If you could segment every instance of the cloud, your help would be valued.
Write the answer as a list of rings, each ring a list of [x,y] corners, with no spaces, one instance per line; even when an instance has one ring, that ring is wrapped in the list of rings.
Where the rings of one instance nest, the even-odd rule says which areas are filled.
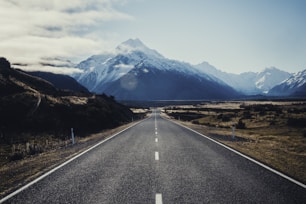
[[[93,54],[101,52],[103,47],[107,47],[107,42],[97,38],[92,28],[97,27],[107,22],[116,21],[130,21],[132,17],[113,8],[115,4],[124,4],[123,0],[73,0],[69,1],[55,0],[50,1],[32,0],[7,0],[5,1],[0,1],[0,22],[1,26],[0,41],[0,56],[6,57],[12,63],[25,64],[29,65],[23,69],[37,69],[50,71],[51,66],[43,66],[42,61],[50,60],[56,58],[67,58],[76,61]]]
[[[134,68],[134,65],[122,64],[118,64],[114,66],[114,68],[125,69],[130,69]]]

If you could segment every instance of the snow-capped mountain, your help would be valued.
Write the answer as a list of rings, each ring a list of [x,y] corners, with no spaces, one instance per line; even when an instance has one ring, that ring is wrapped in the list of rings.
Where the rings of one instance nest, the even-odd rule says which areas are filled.
[[[273,88],[268,92],[269,95],[276,96],[306,96],[306,69],[302,71],[295,74],[289,78]]]
[[[204,62],[198,65],[195,65],[196,68],[208,74],[218,78],[237,90],[247,95],[265,94],[272,88],[276,85],[289,78],[292,74],[280,70],[274,67],[264,69],[264,70],[258,73],[252,72],[246,72],[239,74],[235,74],[223,72],[214,67],[206,62]]]
[[[154,50],[148,48],[138,39],[133,40],[129,39],[123,43],[118,46],[113,53],[109,54],[95,55],[80,63],[77,67],[83,69],[84,73],[76,75],[77,80],[86,87],[88,87],[90,91],[99,93],[107,87],[109,83],[118,79],[126,74],[130,71],[145,58],[152,63],[154,63],[154,60],[158,62],[158,60],[164,57]]]
[[[75,76],[77,80],[91,91],[98,93],[104,93],[115,96],[117,99],[126,100],[163,100],[196,99],[221,99],[237,97],[238,93],[232,88],[214,76],[210,76],[200,71],[189,64],[173,60],[168,59],[164,57],[156,51],[147,47],[138,39],[130,39],[119,45],[112,54],[98,55],[93,56],[80,63],[77,67],[85,72]]]
[[[276,85],[287,79],[293,75],[289,73],[278,69],[274,67],[270,67],[272,68],[267,68],[261,72],[257,73],[256,80],[255,84],[257,88],[263,91],[263,93],[268,93],[268,91]]]

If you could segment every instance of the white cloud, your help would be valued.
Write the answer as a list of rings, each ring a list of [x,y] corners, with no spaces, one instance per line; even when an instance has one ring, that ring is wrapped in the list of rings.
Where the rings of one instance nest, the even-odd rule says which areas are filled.
[[[134,68],[134,65],[122,64],[118,64],[113,67],[115,68],[126,69],[130,69]]]
[[[41,67],[42,60],[57,58],[66,58],[74,60],[79,60],[90,55],[103,51],[102,49],[108,43],[98,38],[93,34],[91,29],[85,29],[92,27],[111,21],[131,20],[132,17],[113,8],[113,4],[120,4],[125,2],[118,0],[73,0],[69,1],[55,0],[50,1],[32,0],[7,0],[5,1],[0,1],[0,22],[1,26],[0,41],[0,56],[6,57],[12,63],[17,63],[28,64],[30,69],[35,68],[35,69],[54,70],[54,67]]]
[[[26,66],[18,65],[13,65],[14,68],[17,68],[22,69],[26,71],[44,71],[51,72],[59,74],[67,74],[69,75],[75,73],[79,73],[83,72],[83,71],[77,68],[67,67],[57,67],[45,65],[42,66],[41,64],[32,64],[34,65],[29,65],[25,67]]]

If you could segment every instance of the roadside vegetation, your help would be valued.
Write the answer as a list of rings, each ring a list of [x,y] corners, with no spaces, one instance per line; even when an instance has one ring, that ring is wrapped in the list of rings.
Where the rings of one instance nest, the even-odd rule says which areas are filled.
[[[133,112],[130,108],[117,102],[114,97],[103,94],[97,95],[89,93],[61,90],[52,85],[51,83],[40,78],[31,76],[17,69],[11,68],[10,63],[4,58],[0,58],[0,198],[4,195],[31,180],[44,172],[51,167],[60,163],[97,142],[114,133],[113,129],[118,131],[127,124],[145,117],[148,110],[138,110]],[[72,146],[72,127],[76,143]]]
[[[306,101],[282,101],[278,102],[264,101],[235,101],[233,102],[208,102],[195,105],[181,106],[169,106],[164,108],[164,112],[170,117],[179,121],[185,125],[190,127],[229,146],[254,158],[306,184]]]

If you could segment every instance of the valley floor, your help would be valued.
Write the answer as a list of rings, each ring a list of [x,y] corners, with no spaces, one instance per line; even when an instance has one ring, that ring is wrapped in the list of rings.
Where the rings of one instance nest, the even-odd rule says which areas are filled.
[[[258,101],[246,102],[236,102],[228,102],[204,103],[196,105],[182,106],[170,106],[164,109],[166,116],[176,120],[184,125],[189,127],[220,142],[256,159],[306,184],[306,102],[262,102]]]
[[[236,102],[207,102],[196,105],[180,106],[168,106],[162,108],[163,116],[176,120],[184,125],[204,134],[225,144],[270,166],[304,183],[306,183],[306,110],[306,102]],[[35,178],[66,160],[83,151],[99,141],[131,125],[127,124],[118,128],[106,131],[83,138],[77,138],[76,144],[72,146],[69,141],[53,144],[57,141],[48,140],[43,142],[48,144],[48,146],[57,145],[59,146],[32,156],[28,156],[20,160],[3,162],[0,157],[0,198],[1,197],[19,188]],[[0,149],[0,156],[7,147],[1,146]],[[236,127],[233,134],[233,126]],[[15,146],[16,149],[21,147]]]

